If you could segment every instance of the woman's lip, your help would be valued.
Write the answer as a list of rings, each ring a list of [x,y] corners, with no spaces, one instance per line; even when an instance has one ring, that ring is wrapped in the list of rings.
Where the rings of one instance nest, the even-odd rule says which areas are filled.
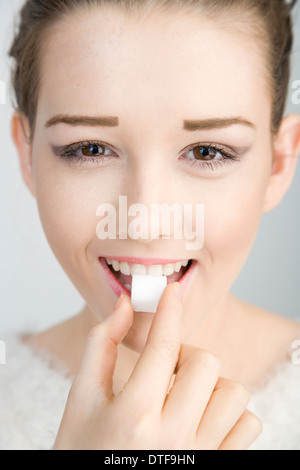
[[[181,283],[181,284],[183,288],[183,294],[187,288],[188,285],[191,277],[196,268],[196,267],[198,263],[196,260],[192,260],[191,266],[189,268],[178,282]]]
[[[185,261],[185,259],[170,259],[150,258],[126,257],[105,256],[102,257],[104,258],[114,260],[116,260],[120,262],[124,262],[138,264],[142,264],[146,266],[158,264],[164,265],[165,264],[171,264],[179,262]]]
[[[118,298],[122,293],[130,297],[131,297],[131,292],[123,284],[119,282],[110,269],[107,264],[105,258],[101,257],[99,261],[104,271],[104,273],[109,284]],[[192,275],[195,270],[197,264],[197,260],[192,260],[192,264],[186,272],[178,282],[183,286],[183,293],[186,290]],[[137,259],[141,260],[141,258],[126,258],[126,260],[131,259]],[[116,259],[120,260],[120,258],[108,258],[111,259]]]
[[[100,264],[102,267],[107,280],[112,289],[115,293],[118,298],[121,294],[129,295],[127,296],[131,297],[131,292],[127,289],[126,289],[124,285],[120,283],[109,268],[104,258],[100,257],[99,260]]]

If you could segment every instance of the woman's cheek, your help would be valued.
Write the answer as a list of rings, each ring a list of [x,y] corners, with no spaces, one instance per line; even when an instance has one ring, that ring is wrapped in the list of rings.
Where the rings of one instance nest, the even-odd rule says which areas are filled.
[[[44,172],[37,180],[37,203],[42,224],[45,234],[54,253],[63,266],[68,271],[72,264],[77,263],[82,264],[85,246],[95,236],[96,230],[96,218],[97,196],[91,189],[86,180],[85,184],[67,173],[48,172],[48,174]]]
[[[223,265],[223,269],[219,271],[221,275],[226,272],[227,277],[230,281],[229,286],[234,281],[247,258],[255,240],[261,219],[265,188],[265,184],[262,178],[259,183],[256,179],[256,184],[251,183],[251,177],[246,180],[242,179],[229,187],[215,203],[207,204],[205,224],[205,249],[209,252],[210,258],[211,266],[220,269],[220,265]]]
[[[109,314],[115,302],[115,295],[107,291],[107,287],[101,283],[100,271],[97,262],[100,251],[104,244],[98,239],[96,230],[98,222],[97,211],[99,204],[109,202],[114,203],[116,198],[117,190],[111,179],[114,175],[106,173],[105,178],[99,171],[85,172],[77,168],[72,170],[59,163],[55,165],[36,165],[36,182],[37,202],[41,221],[46,237],[51,248],[58,261],[76,288],[99,319]],[[107,300],[107,308],[100,308],[103,304],[103,295]]]

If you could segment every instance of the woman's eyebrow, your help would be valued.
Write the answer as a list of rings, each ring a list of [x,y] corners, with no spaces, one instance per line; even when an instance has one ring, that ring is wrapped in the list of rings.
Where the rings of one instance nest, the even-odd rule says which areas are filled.
[[[48,128],[56,125],[61,123],[66,124],[73,126],[94,126],[117,127],[119,124],[119,118],[110,116],[80,116],[64,115],[60,114],[53,117],[46,122],[45,127]]]
[[[48,128],[61,123],[73,126],[90,126],[115,127],[119,126],[119,118],[111,116],[96,116],[64,115],[60,114],[53,117],[46,122],[45,127]],[[184,120],[184,130],[190,131],[203,130],[217,129],[229,127],[235,125],[242,125],[247,126],[255,130],[256,126],[251,122],[244,118],[240,117],[234,117],[232,118],[218,118],[199,120]]]
[[[251,122],[244,118],[240,117],[235,117],[231,118],[215,118],[203,120],[184,120],[184,129],[189,131],[217,129],[229,127],[235,125],[242,125],[247,126],[256,131],[256,126]]]

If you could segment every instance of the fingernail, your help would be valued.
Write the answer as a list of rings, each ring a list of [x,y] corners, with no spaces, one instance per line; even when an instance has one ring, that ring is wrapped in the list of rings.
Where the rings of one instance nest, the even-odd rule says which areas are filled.
[[[179,282],[175,282],[173,288],[175,293],[177,297],[181,300],[183,299],[183,290],[181,284]]]

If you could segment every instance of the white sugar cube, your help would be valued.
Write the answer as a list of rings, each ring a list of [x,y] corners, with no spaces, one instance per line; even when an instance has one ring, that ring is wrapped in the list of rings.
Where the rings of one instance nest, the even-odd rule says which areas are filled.
[[[131,298],[133,310],[137,312],[143,312],[156,313],[157,307],[161,296],[167,284],[167,277],[165,276],[137,275],[133,275],[132,277]]]

